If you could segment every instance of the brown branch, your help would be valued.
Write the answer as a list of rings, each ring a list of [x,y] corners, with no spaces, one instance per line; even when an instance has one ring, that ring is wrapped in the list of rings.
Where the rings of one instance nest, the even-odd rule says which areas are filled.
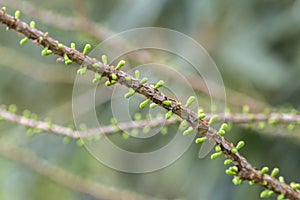
[[[24,13],[32,18],[42,22],[42,23],[59,28],[63,30],[72,31],[79,31],[97,39],[98,41],[102,41],[116,33],[109,30],[102,25],[98,23],[94,22],[89,19],[83,17],[79,17],[73,16],[71,17],[65,16],[55,12],[43,9],[29,2],[17,0],[0,0],[1,3],[7,5],[13,9],[21,9]],[[217,92],[223,88],[218,85],[214,85],[215,89],[209,92],[206,87],[206,84],[202,78],[194,75],[190,75],[186,78],[194,89],[205,94],[224,101],[226,100],[229,104],[242,107],[244,105],[248,105],[254,111],[259,111],[270,106],[263,102],[246,95],[231,89],[226,88],[226,93],[227,99],[224,99],[224,96]],[[153,56],[148,53],[138,51],[140,52],[134,52],[139,55],[133,55],[129,54],[130,59],[132,59],[136,62],[142,63],[149,62],[153,61]],[[113,45],[118,46],[123,46],[126,42],[118,40],[119,41],[114,41]],[[166,70],[165,74],[166,73],[170,74]]]
[[[40,158],[33,154],[26,151],[26,150],[15,147],[4,141],[0,140],[0,154],[4,157],[11,159],[42,175],[59,184],[76,191],[90,195],[98,199],[110,199],[114,200],[125,199],[140,199],[142,200],[155,199],[155,198],[134,193],[134,192],[127,191],[103,185],[103,184],[89,180],[84,179],[57,166],[53,165],[44,159]]]
[[[120,131],[129,131],[138,128],[142,128],[146,126],[155,127],[162,124],[162,122],[167,125],[178,122],[179,121],[174,118],[164,121],[164,118],[156,118],[150,121],[146,120],[118,123],[118,130],[114,125],[110,125],[92,129],[85,131],[75,131],[70,128],[47,122],[43,121],[40,121],[24,117],[8,111],[0,107],[0,117],[7,121],[13,122],[19,124],[23,126],[37,129],[42,130],[46,132],[68,137],[75,139],[83,138],[82,139],[100,135],[108,135],[116,133]]]
[[[185,107],[181,105],[178,101],[167,96],[158,90],[153,88],[150,84],[139,84],[141,81],[120,70],[116,70],[114,67],[103,64],[95,59],[85,55],[78,51],[65,46],[59,48],[59,42],[41,31],[30,27],[29,25],[7,14],[1,10],[0,13],[0,22],[22,34],[24,35],[38,44],[49,49],[55,54],[61,56],[67,55],[69,59],[78,64],[88,68],[89,70],[100,73],[105,77],[112,79],[112,74],[116,74],[116,81],[120,84],[133,89],[138,93],[167,110],[172,110],[172,112],[190,123],[190,125],[202,135],[212,139],[221,149],[226,158],[230,158],[237,169],[236,176],[240,177],[243,180],[248,180],[259,184],[262,186],[279,194],[284,194],[286,198],[295,199],[300,199],[300,191],[292,189],[292,187],[267,174],[261,174],[261,171],[252,166],[239,152],[232,151],[236,148],[232,143],[228,141],[223,137],[217,134],[218,131],[209,126],[206,120],[199,120],[197,114]],[[171,104],[164,104],[165,101],[171,102]],[[99,65],[99,68],[94,68],[95,64]],[[131,81],[127,81],[129,77]]]
[[[6,110],[0,107],[0,115],[4,120],[16,123],[26,127],[28,127],[42,130],[46,132],[51,133],[58,135],[65,136],[75,139],[83,138],[87,138],[100,135],[108,135],[113,134],[120,131],[129,131],[138,128],[144,128],[145,126],[152,127],[156,127],[163,124],[168,125],[178,123],[181,121],[176,118],[171,118],[167,120],[161,117],[154,118],[150,122],[149,120],[145,120],[117,123],[118,129],[113,125],[102,126],[102,127],[90,129],[86,131],[75,131],[69,128],[55,124],[43,121],[39,121],[21,116]],[[300,120],[300,115],[297,115],[285,113],[281,113],[261,114],[263,113],[254,114],[250,113],[246,114],[235,113],[237,114],[221,114],[217,115],[221,120],[229,123],[242,124],[247,124],[261,122],[270,122],[271,119],[278,124],[283,124],[298,123]],[[205,117],[204,120],[209,120],[214,115],[210,114]]]

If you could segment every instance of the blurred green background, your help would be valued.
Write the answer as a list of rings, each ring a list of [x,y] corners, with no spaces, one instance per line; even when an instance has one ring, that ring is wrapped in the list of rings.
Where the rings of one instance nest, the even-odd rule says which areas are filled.
[[[77,19],[88,19],[99,25],[98,29],[119,32],[138,27],[150,26],[167,28],[179,31],[198,41],[208,52],[218,66],[227,90],[244,94],[243,102],[258,100],[253,105],[253,109],[263,111],[264,106],[286,111],[293,107],[299,110],[300,84],[299,80],[300,70],[300,1],[287,0],[283,1],[257,0],[250,1],[166,0],[92,0],[36,1],[26,1],[44,10]],[[251,187],[245,183],[240,186],[233,186],[230,176],[226,176],[222,158],[211,162],[208,156],[202,159],[198,159],[199,146],[193,144],[183,156],[170,166],[158,171],[142,174],[134,174],[119,172],[100,163],[89,154],[85,148],[78,147],[75,140],[67,145],[62,142],[63,138],[45,133],[27,137],[25,128],[8,122],[0,121],[0,139],[28,150],[56,165],[68,171],[90,180],[122,190],[126,190],[163,199],[188,199],[233,200],[242,199],[249,200],[258,199],[262,188],[258,186]],[[13,31],[5,31],[6,26],[0,25],[0,104],[16,104],[20,111],[27,109],[38,114],[41,119],[48,117],[56,124],[67,125],[73,122],[72,109],[72,96],[73,82],[76,75],[76,64],[69,68],[55,61],[56,56],[41,57],[40,53],[41,49],[30,42],[20,48],[19,44],[20,36]],[[234,125],[228,137],[234,143],[242,139],[247,143],[241,153],[255,166],[260,168],[266,165],[271,168],[278,167],[287,181],[299,181],[300,151],[299,128],[290,133],[285,126],[270,127],[265,131],[258,131],[244,127]],[[91,196],[74,191],[32,171],[3,155],[0,159],[0,199],[95,199]],[[65,44],[75,41],[78,49],[82,49],[85,43],[90,43],[95,46],[101,41],[83,26],[72,30],[66,25],[66,29],[54,26],[36,18],[37,27]],[[24,9],[24,5],[14,0],[8,5],[6,1],[0,0],[0,6],[6,5],[9,13],[13,14],[15,9]],[[149,146],[154,147],[169,140],[176,127],[170,127],[168,137],[160,137],[161,141],[153,140]],[[110,110],[105,108],[110,102],[104,102],[99,108],[101,117],[107,116],[107,125],[109,122]],[[238,100],[236,96],[228,95],[229,107],[238,112],[242,106],[229,103]],[[21,19],[28,22],[34,17],[23,14]],[[205,98],[205,94],[198,92],[199,98]],[[113,139],[122,140],[121,136]]]

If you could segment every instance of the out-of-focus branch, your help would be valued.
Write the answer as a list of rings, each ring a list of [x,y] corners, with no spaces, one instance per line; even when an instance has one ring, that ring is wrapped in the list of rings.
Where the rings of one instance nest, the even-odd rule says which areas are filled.
[[[127,199],[142,199],[140,200],[156,199],[149,196],[144,196],[136,193],[115,188],[104,185],[98,182],[95,182],[81,178],[81,177],[74,174],[50,163],[44,159],[40,158],[24,149],[21,149],[10,144],[5,141],[0,140],[0,154],[4,157],[8,158],[17,162],[34,171],[35,172],[40,174],[59,184],[76,191],[90,195],[98,199],[110,199],[114,200]]]
[[[16,123],[26,127],[42,130],[46,132],[51,133],[58,135],[65,136],[75,139],[82,138],[87,138],[99,135],[109,135],[121,131],[129,131],[136,128],[142,128],[146,126],[153,127],[157,126],[164,122],[164,118],[157,118],[151,121],[145,120],[122,123],[118,123],[118,128],[114,125],[109,125],[96,128],[85,131],[75,131],[70,128],[54,124],[50,122],[39,121],[21,116],[8,111],[0,107],[0,117],[8,121]],[[178,122],[178,120],[174,119],[170,119],[165,122],[166,125],[173,123]]]
[[[144,128],[146,125],[150,128],[159,126],[163,124],[166,125],[178,123],[181,121],[176,118],[171,118],[167,120],[161,117],[158,117],[151,120],[143,120],[127,122],[119,123],[116,125],[110,125],[104,126],[97,128],[90,129],[86,131],[75,131],[69,128],[48,122],[35,120],[21,116],[6,110],[0,107],[0,117],[7,121],[13,122],[19,124],[23,126],[42,130],[46,132],[51,133],[58,135],[65,136],[75,139],[82,138],[87,138],[95,136],[105,135],[109,135],[121,131],[131,131],[129,130]],[[267,122],[277,124],[296,124],[300,122],[300,115],[291,114],[287,113],[272,113],[268,114],[258,113],[257,114],[253,113],[241,114],[243,113],[236,113],[234,114],[218,114],[219,119],[228,123],[241,124],[248,124],[262,122]],[[213,116],[210,114],[203,119],[208,120]]]

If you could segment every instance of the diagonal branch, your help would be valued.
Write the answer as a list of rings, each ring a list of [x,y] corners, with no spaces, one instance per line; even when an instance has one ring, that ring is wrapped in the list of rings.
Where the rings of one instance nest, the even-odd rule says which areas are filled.
[[[69,17],[52,11],[46,10],[33,4],[29,2],[17,0],[0,0],[0,2],[14,9],[21,9],[24,14],[45,24],[59,28],[63,30],[72,31],[79,31],[97,39],[98,41],[102,41],[116,33],[106,28],[101,24],[94,22],[89,19],[75,16]],[[232,105],[239,106],[248,105],[253,110],[257,111],[262,110],[266,107],[270,107],[266,103],[258,100],[252,97],[226,87],[226,94],[227,98],[226,101]],[[219,85],[214,85],[215,89],[209,93],[202,78],[194,75],[188,75],[187,79],[193,88],[198,91],[204,94],[213,96],[215,98],[225,101],[224,96],[214,91],[219,91],[220,87]],[[152,61],[153,55],[148,54],[145,52],[138,52],[138,56],[133,55],[129,54],[130,59],[132,59],[136,62],[143,63]],[[125,41],[119,40],[114,42],[115,47],[116,46],[120,45],[124,46]],[[128,46],[133,44],[125,44]],[[165,71],[161,71],[165,73]]]
[[[126,73],[111,66],[106,65],[93,58],[90,57],[76,50],[63,45],[60,45],[58,41],[50,37],[46,34],[39,30],[32,28],[27,24],[7,14],[2,9],[0,12],[0,22],[4,24],[11,29],[13,29],[19,33],[24,35],[38,44],[52,51],[53,53],[62,57],[66,56],[71,60],[76,63],[83,66],[92,71],[97,72],[110,80],[114,79],[120,84],[132,89],[136,92],[144,96],[148,99],[169,111],[171,111],[182,119],[187,121],[201,135],[213,140],[220,148],[226,158],[231,159],[236,170],[235,175],[244,180],[248,180],[259,184],[267,189],[274,191],[275,193],[282,194],[287,198],[294,199],[300,199],[300,190],[295,190],[288,184],[281,182],[277,179],[255,168],[238,152],[233,144],[217,133],[217,130],[210,127],[206,120],[198,119],[198,115],[188,108],[183,106],[176,100],[167,96],[158,90],[154,88],[149,84],[140,84],[140,80]],[[100,67],[95,68],[96,65]]]

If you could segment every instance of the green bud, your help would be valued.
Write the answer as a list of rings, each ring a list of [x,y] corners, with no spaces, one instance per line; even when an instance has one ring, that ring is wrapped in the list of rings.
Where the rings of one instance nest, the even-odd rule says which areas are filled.
[[[129,98],[135,94],[135,90],[131,88],[129,88],[129,92],[124,95],[125,98]]]
[[[101,59],[102,57],[102,62],[105,66],[106,65],[108,64],[108,60],[106,55],[102,55]]]
[[[231,171],[238,172],[238,170],[237,166],[233,166],[229,168]]]
[[[77,141],[77,145],[80,147],[84,146],[84,141],[82,139],[78,139]]]
[[[291,131],[293,131],[295,128],[295,124],[289,124],[288,126],[288,130]]]
[[[170,106],[172,103],[171,101],[166,100],[162,102],[164,105]]]
[[[43,49],[41,53],[42,56],[47,56],[52,54],[52,52],[50,49],[49,51],[47,47]]]
[[[92,67],[96,68],[100,67],[100,64],[98,63],[94,63],[93,62]]]
[[[258,128],[259,130],[263,130],[266,126],[265,122],[259,122],[258,124]]]
[[[58,43],[57,47],[59,48],[57,49],[63,49],[64,46],[62,45],[64,44]]]
[[[171,117],[173,113],[172,114],[172,110],[169,110],[165,115],[166,120],[167,119],[171,119],[169,118]]]
[[[224,165],[228,165],[232,163],[233,161],[231,159],[227,159],[224,161]]]
[[[117,80],[117,75],[113,73],[111,75],[112,80]]]
[[[277,196],[277,200],[283,200],[285,196],[283,195],[285,194],[281,194]]]
[[[186,136],[193,132],[195,130],[191,127],[190,127],[182,133],[184,134],[182,135]]]
[[[250,181],[249,180],[249,185],[252,186],[257,185],[257,183]]]
[[[137,136],[139,132],[138,129],[132,129],[131,132],[132,137],[133,136]]]
[[[185,107],[189,107],[196,99],[195,96],[190,96],[187,101],[185,105]]]
[[[235,148],[233,148],[232,150],[231,148],[231,153],[234,154],[235,154],[239,151]]]
[[[23,117],[28,118],[30,118],[31,112],[30,111],[26,109],[26,110],[23,111]]]
[[[134,119],[137,121],[142,119],[142,117],[141,113],[135,113],[134,115]]]
[[[14,19],[19,19],[20,17],[21,12],[18,10],[16,10],[15,13],[14,17],[16,18]]]
[[[129,134],[128,134],[124,132],[123,134],[122,132],[122,136],[124,139],[128,139],[129,138]]]
[[[278,180],[283,183],[285,182],[284,177],[283,176],[279,176]]]
[[[124,66],[126,62],[123,60],[119,61],[119,62],[116,67],[117,70],[119,70]]]
[[[151,129],[149,126],[145,126],[142,131],[144,132],[142,133],[146,133],[145,134],[149,132]]]
[[[228,127],[228,124],[227,123],[223,123],[220,128],[220,130],[222,130],[226,131]]]
[[[299,183],[291,182],[290,185],[294,190],[296,190],[300,189],[300,184]]]
[[[77,70],[77,74],[80,75],[84,75],[87,71],[87,67],[82,67],[84,68],[80,68]]]
[[[83,54],[86,55],[89,51],[91,49],[91,45],[90,44],[86,44],[83,51]]]
[[[63,138],[63,143],[65,144],[69,144],[71,140],[70,138],[66,136],[66,137]]]
[[[28,136],[33,136],[35,134],[35,130],[32,128],[28,128],[26,132]]]
[[[28,40],[28,38],[26,37],[20,40],[20,45],[24,45]]]
[[[200,137],[202,138],[197,138],[195,141],[196,144],[199,144],[205,142],[207,139],[207,137]]]
[[[229,169],[228,169],[224,172],[228,175],[229,175],[233,176],[236,175],[236,172],[232,171]]]
[[[208,124],[210,125],[218,120],[220,118],[216,115],[213,115],[209,120]]]
[[[243,141],[239,141],[236,147],[237,150],[240,150],[245,144],[245,142]]]
[[[241,179],[237,176],[233,178],[232,181],[234,185],[239,185],[243,183],[243,180]]]
[[[211,159],[215,159],[221,156],[223,153],[222,151],[218,152],[217,152],[211,155]]]
[[[93,83],[95,83],[95,84],[99,82],[101,79],[102,77],[97,71],[94,75]]]
[[[6,11],[6,7],[4,6],[0,9],[5,13]]]
[[[33,28],[35,28],[35,21],[31,21],[30,23],[30,27]]]
[[[159,80],[161,81],[158,81],[154,87],[154,89],[158,89],[164,85],[164,81],[163,80]]]
[[[157,106],[157,104],[155,103],[151,103],[149,107],[152,108],[158,107]]]
[[[274,168],[271,173],[271,176],[274,177],[279,173],[279,169],[278,168]]]
[[[164,135],[166,135],[168,133],[168,129],[167,126],[164,126],[161,130],[161,134]]]
[[[270,190],[269,189],[268,195],[267,193],[268,197],[269,197],[273,195],[274,193],[275,195],[275,192]]]
[[[260,198],[267,198],[268,196],[268,194],[269,190],[263,190],[260,194]]]
[[[71,49],[76,49],[76,44],[72,42],[70,45]]]
[[[105,82],[105,84],[107,87],[112,85],[110,81],[109,80]]]
[[[181,130],[183,130],[187,128],[188,124],[189,123],[185,120],[182,120],[180,124],[178,129]]]
[[[16,113],[17,111],[18,110],[16,105],[15,104],[11,104],[10,106],[9,104],[8,111],[12,113]]]
[[[117,82],[116,80],[111,80],[110,84],[111,82],[111,85],[118,83]]]
[[[146,99],[145,101],[141,102],[139,106],[141,109],[145,107],[150,103],[150,99]]]
[[[219,130],[217,133],[217,135],[222,136],[224,136],[226,132],[223,130]]]
[[[65,60],[65,64],[68,65],[72,64],[72,60],[68,59],[70,60]]]
[[[38,117],[36,113],[31,113],[30,118],[35,121],[39,120],[38,119]]]
[[[278,122],[277,119],[271,118],[268,120],[268,122],[270,125],[274,125]]]
[[[202,111],[204,110],[199,110],[198,113],[198,117],[196,118],[200,120],[205,118],[206,116],[204,112]]]
[[[261,175],[268,173],[269,169],[268,167],[263,167],[261,170]]]
[[[145,77],[140,81],[139,85],[140,83],[141,85],[147,82],[148,80],[149,79]]]
[[[126,76],[123,78],[127,81],[131,81],[131,77],[127,76]]]
[[[220,145],[216,145],[215,147],[215,151],[218,152],[222,151],[221,150],[221,149]]]
[[[140,77],[140,72],[137,70],[135,70],[135,76],[138,80]]]
[[[242,112],[245,114],[249,113],[250,109],[251,108],[247,105],[244,105],[242,109]]]

